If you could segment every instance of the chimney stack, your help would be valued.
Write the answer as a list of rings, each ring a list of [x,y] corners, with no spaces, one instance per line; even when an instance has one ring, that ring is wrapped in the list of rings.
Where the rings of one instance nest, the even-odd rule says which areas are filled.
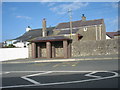
[[[31,30],[32,30],[30,26],[29,25],[26,29],[26,33],[27,32]]]
[[[86,21],[86,16],[85,18],[84,14],[82,14],[82,21]]]
[[[45,17],[42,21],[42,36],[45,37],[46,35],[46,21]]]

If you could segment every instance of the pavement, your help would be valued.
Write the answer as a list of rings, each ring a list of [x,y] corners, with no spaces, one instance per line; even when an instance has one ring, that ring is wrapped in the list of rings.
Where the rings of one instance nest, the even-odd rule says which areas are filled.
[[[56,58],[49,59],[43,58],[29,59],[31,58],[24,59],[20,59],[12,60],[4,61],[0,62],[0,64],[7,64],[8,62],[8,64],[12,63],[10,64],[15,63],[33,63],[37,62],[35,63],[40,62],[62,62],[75,61],[89,60],[103,60],[101,59],[107,60],[120,59],[119,55],[95,55],[97,56],[93,55],[95,56],[85,56],[75,57],[67,59],[54,59]]]

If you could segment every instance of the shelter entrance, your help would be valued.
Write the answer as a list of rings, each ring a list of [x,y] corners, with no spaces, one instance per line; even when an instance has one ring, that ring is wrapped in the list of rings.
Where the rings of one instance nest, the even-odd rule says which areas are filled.
[[[63,41],[59,41],[57,42],[52,42],[52,56],[53,58],[57,58],[62,57],[63,59],[64,55],[63,52],[64,54],[63,47]]]
[[[63,58],[64,56],[63,45],[63,41],[56,41],[54,42],[48,42],[50,43],[44,42],[40,42],[36,43],[36,58],[46,58],[48,54],[49,53],[50,53],[49,59],[50,58]],[[47,47],[45,46],[48,46],[48,48]],[[49,49],[50,49],[50,51],[48,50]],[[49,47],[49,45],[50,45],[50,46]]]
[[[71,56],[71,45],[72,41],[71,43],[72,40],[68,38],[62,36],[58,36],[54,37],[53,36],[49,37],[41,37],[34,39],[36,40],[31,41],[31,46],[32,46],[31,50],[32,54],[32,58],[70,58]]]

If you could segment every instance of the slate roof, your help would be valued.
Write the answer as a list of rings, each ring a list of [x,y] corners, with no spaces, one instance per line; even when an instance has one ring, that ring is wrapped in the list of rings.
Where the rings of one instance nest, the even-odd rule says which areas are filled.
[[[91,20],[85,21],[80,20],[78,21],[74,21],[72,22],[72,26],[73,30],[72,33],[75,33],[79,30],[77,29],[73,29],[75,28],[84,26],[97,25],[102,24],[103,23],[103,19],[99,19],[95,20]],[[26,32],[21,36],[15,39],[12,40],[23,41],[27,41],[34,38],[42,36],[42,29],[41,28],[39,29],[33,29],[27,32]],[[53,29],[55,28],[56,29],[60,29],[69,28],[70,26],[69,27],[70,23],[68,22],[64,23],[60,23],[55,27],[53,27],[47,28],[47,35],[49,36],[53,34]],[[60,30],[60,32],[56,35],[69,34],[70,34],[70,30]]]
[[[33,29],[29,31],[24,33],[23,35],[13,40],[22,41],[27,41],[34,38],[41,36],[42,36],[42,29]],[[52,34],[52,29],[53,31],[54,27],[49,27],[51,28],[47,28],[47,32],[48,36]]]
[[[68,34],[72,33],[69,31],[71,30],[62,30],[56,35]],[[77,32],[79,29],[73,29],[72,32],[73,34]]]
[[[49,36],[45,37],[38,37],[31,40],[29,41],[32,42],[41,42],[54,41],[59,41],[68,40],[72,40],[70,38],[62,36]]]
[[[110,38],[114,38],[115,35],[119,33],[117,32],[106,32],[106,35],[110,37]]]
[[[84,21],[80,20],[78,21],[74,21],[72,22],[72,26],[73,28],[76,27],[88,26],[93,25],[98,25],[103,23],[103,19],[95,19],[97,20],[92,20]],[[56,26],[56,30],[57,29],[69,28],[70,26],[70,22],[65,22],[67,23],[60,23]]]
[[[115,36],[120,36],[120,31],[118,31],[118,32],[113,35]]]

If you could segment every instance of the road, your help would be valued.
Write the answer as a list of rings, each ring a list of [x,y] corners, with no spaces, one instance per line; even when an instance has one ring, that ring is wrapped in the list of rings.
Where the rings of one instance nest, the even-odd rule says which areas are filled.
[[[119,79],[118,60],[116,59],[112,60],[89,60],[81,61],[63,62],[46,62],[40,63],[42,62],[26,63],[4,63],[2,65],[2,87],[0,88],[22,88],[26,87],[33,88],[118,88],[118,77]]]

